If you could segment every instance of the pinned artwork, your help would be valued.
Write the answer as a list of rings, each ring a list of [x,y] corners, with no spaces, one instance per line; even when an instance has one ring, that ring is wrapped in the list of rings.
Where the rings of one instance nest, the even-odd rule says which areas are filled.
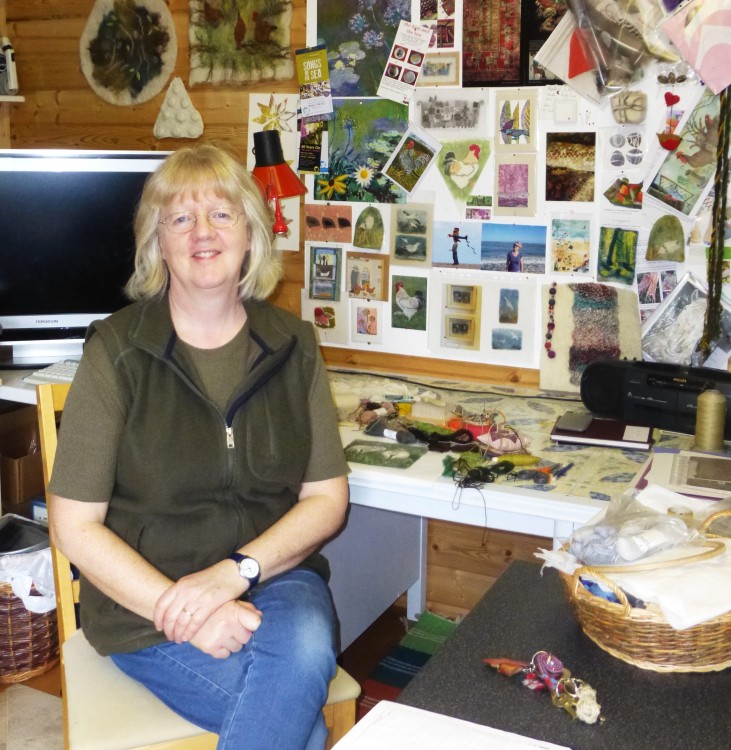
[[[302,319],[312,322],[318,340],[324,344],[335,344],[346,345],[349,339],[348,322],[348,300],[342,300],[338,302],[313,300],[308,298],[304,289],[302,301]]]
[[[616,178],[608,188],[603,193],[604,197],[614,206],[635,209],[641,209],[643,199],[642,182],[636,183],[631,182],[626,176]]]
[[[525,154],[505,155],[496,157],[494,180],[494,215],[515,216],[534,216],[536,212],[536,154]]]
[[[384,222],[381,211],[374,206],[368,206],[361,212],[356,221],[354,229],[353,241],[353,245],[360,248],[376,250],[380,250],[383,246],[385,229]]]
[[[391,324],[393,328],[399,328],[413,330],[425,331],[427,326],[427,291],[428,281],[426,277],[416,276],[404,276],[394,274],[391,283]]]
[[[586,274],[590,273],[591,219],[565,218],[554,218],[551,222],[551,237],[550,250],[552,271],[559,273],[579,273]]]
[[[547,390],[578,393],[582,374],[588,364],[599,359],[642,359],[642,349],[638,299],[635,291],[592,282],[544,285],[541,297],[543,316],[542,330],[547,331],[540,364],[540,387]]]
[[[490,271],[531,274],[544,274],[546,270],[546,253],[547,227],[542,225],[484,223],[482,227],[481,256],[481,269]]]
[[[647,194],[688,217],[693,214],[700,202],[711,187],[717,164],[716,152],[719,140],[720,105],[718,96],[713,95],[709,89],[704,89],[703,93],[679,133],[682,142],[676,150],[668,154],[646,190]]]
[[[162,91],[174,69],[177,55],[177,40],[173,18],[164,0],[96,0],[80,37],[80,59],[82,72],[93,91],[104,100],[114,105],[127,106],[144,103]]]
[[[331,204],[305,204],[305,226],[304,237],[305,241],[350,243],[353,235],[352,222],[352,209],[351,205]]]
[[[349,251],[346,256],[346,280],[348,297],[375,300],[388,300],[388,276],[389,260],[388,256],[376,253],[364,253]]]
[[[480,348],[480,327],[482,296],[482,289],[480,285],[468,284],[444,284],[443,293],[442,347],[476,350]]]
[[[201,115],[194,107],[182,80],[180,77],[175,77],[171,83],[167,91],[153,130],[155,137],[159,139],[166,138],[198,138],[203,132],[203,123]]]
[[[433,206],[426,204],[410,204],[406,206],[396,206],[392,209],[391,220],[391,241],[392,245],[390,256],[393,263],[400,264],[414,264],[426,267],[430,264],[432,252],[432,224]]]
[[[595,158],[596,132],[551,132],[546,135],[546,201],[557,201],[590,202],[594,199],[596,161]]]
[[[657,219],[650,232],[646,254],[646,259],[654,261],[670,261],[683,262],[685,258],[685,237],[682,224],[676,216],[668,214]]]
[[[442,148],[437,159],[439,171],[453,198],[458,201],[464,203],[470,195],[490,156],[490,139],[473,138],[469,139],[442,140]]]
[[[385,0],[316,0],[316,35],[318,42],[327,45],[330,81],[334,97],[344,97],[375,96],[383,73],[401,20],[411,21],[410,4]]]
[[[294,78],[294,64],[290,48],[290,30],[292,7],[289,1],[273,3],[268,0],[189,0],[190,8],[189,38],[190,46],[190,85],[205,83],[222,84],[240,84],[266,80],[279,80]]]
[[[599,244],[597,273],[600,280],[623,283],[628,285],[633,284],[637,257],[638,230],[614,226],[601,226],[599,233]]]
[[[434,223],[432,265],[436,268],[447,268],[467,270],[477,270],[481,269],[480,244],[481,223],[473,221],[455,222],[440,221]]]
[[[534,90],[513,89],[515,90],[500,91],[496,92],[496,152],[514,153],[524,151],[537,151],[537,144],[535,134],[535,126],[537,119],[537,96]]]
[[[383,340],[383,334],[382,303],[359,299],[351,299],[351,341],[369,344],[381,344]]]
[[[384,167],[382,173],[408,193],[415,191],[425,176],[429,167],[441,150],[441,145],[422,128],[415,125],[411,125]]]
[[[485,308],[483,318],[483,325],[486,329],[491,362],[498,364],[526,367],[537,367],[537,353],[535,348],[537,315],[536,296],[536,288],[532,282],[510,277],[510,279],[485,282],[483,290],[485,301]]]
[[[336,302],[340,299],[340,284],[342,261],[342,247],[311,246],[309,260],[309,299],[324,300]]]
[[[408,107],[386,99],[335,99],[333,103],[335,116],[328,133],[328,173],[315,178],[315,200],[353,201],[377,203],[405,203],[407,193],[382,174],[382,170],[407,129]]]

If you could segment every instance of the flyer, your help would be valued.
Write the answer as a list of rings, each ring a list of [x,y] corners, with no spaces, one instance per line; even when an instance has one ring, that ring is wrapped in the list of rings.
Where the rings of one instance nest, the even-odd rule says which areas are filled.
[[[326,48],[324,44],[318,46],[297,50],[295,60],[300,93],[301,114],[303,118],[327,120],[332,116],[333,109]]]
[[[412,95],[428,49],[432,34],[431,28],[401,20],[377,93],[378,96],[390,99],[399,103],[408,103]]]

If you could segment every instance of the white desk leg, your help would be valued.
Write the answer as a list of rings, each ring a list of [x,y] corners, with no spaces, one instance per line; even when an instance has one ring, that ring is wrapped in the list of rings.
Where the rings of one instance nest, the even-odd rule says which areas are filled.
[[[420,523],[419,566],[420,572],[419,577],[415,583],[407,589],[407,618],[413,621],[417,619],[420,614],[426,610],[427,555],[428,531],[428,519],[421,517]]]

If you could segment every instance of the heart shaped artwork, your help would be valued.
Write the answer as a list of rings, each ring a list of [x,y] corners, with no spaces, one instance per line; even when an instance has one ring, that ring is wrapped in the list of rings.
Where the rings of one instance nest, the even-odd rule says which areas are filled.
[[[671,107],[676,104],[680,101],[680,97],[672,92],[666,92],[664,96],[665,100],[667,106]]]

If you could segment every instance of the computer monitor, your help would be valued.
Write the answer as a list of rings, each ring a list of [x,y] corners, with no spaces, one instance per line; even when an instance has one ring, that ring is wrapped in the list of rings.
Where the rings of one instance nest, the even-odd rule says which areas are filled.
[[[128,303],[122,291],[132,271],[134,252],[133,217],[146,178],[165,158],[166,152],[67,150],[17,150],[0,150],[0,368],[32,368],[80,355],[86,328],[92,320],[103,318]]]

